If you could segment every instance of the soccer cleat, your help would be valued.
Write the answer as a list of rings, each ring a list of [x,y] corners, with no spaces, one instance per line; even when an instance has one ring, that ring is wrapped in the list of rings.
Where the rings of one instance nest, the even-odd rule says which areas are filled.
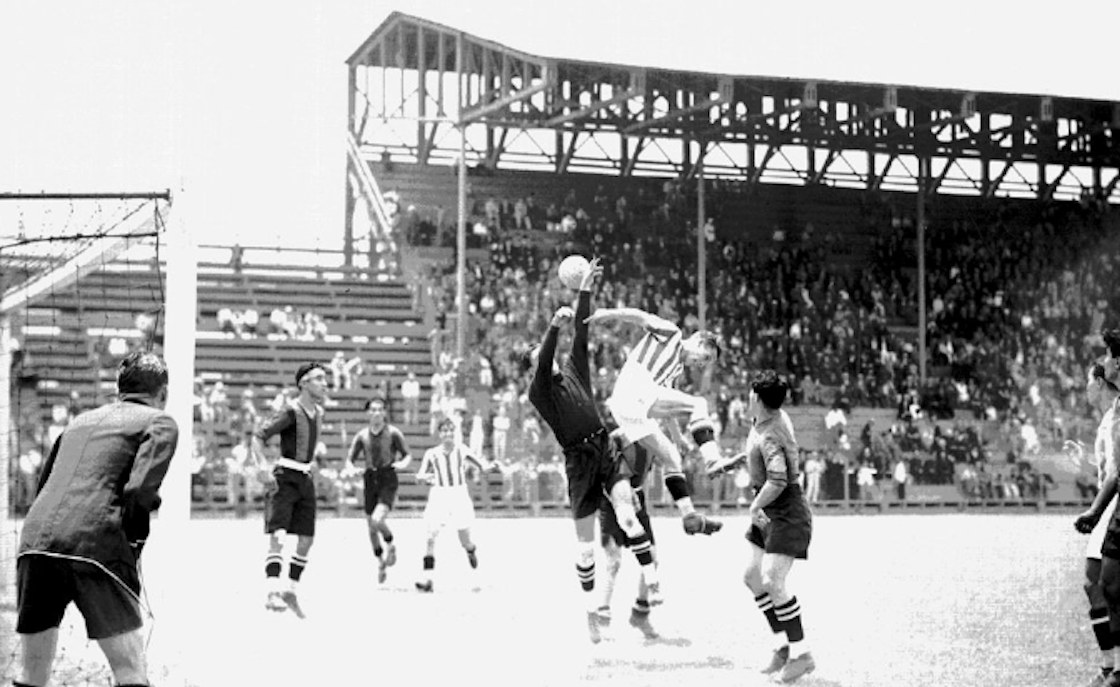
[[[384,560],[386,566],[393,566],[396,562],[396,552],[394,543],[389,543],[386,548],[385,556]]]
[[[422,582],[419,581],[415,583],[416,589],[421,592],[428,593],[433,592],[434,586],[431,580],[427,580]]]
[[[785,645],[774,651],[770,661],[766,667],[760,671],[764,674],[772,674],[781,670],[788,661],[789,653],[789,646]]]
[[[815,668],[815,662],[810,652],[806,652],[795,658],[790,658],[782,668],[778,678],[782,683],[789,683],[794,681],[806,674],[812,672]]]
[[[467,551],[468,560],[470,565],[472,569],[477,569],[478,565],[478,560],[477,556],[476,549],[472,549]]]
[[[660,635],[655,630],[650,622],[648,613],[638,613],[632,610],[629,620],[629,624],[633,627],[641,631],[645,639],[650,640],[659,638]]]
[[[301,619],[305,618],[305,615],[302,610],[295,592],[290,590],[281,593],[280,595],[283,602]]]
[[[599,626],[599,617],[597,611],[592,610],[587,612],[587,623],[590,641],[595,644],[598,644],[601,640],[601,636]]]
[[[384,583],[387,578],[387,567],[383,559],[378,559],[378,583]]]
[[[280,592],[274,591],[268,593],[266,604],[266,609],[271,611],[280,612],[287,610],[288,606],[284,601]]]

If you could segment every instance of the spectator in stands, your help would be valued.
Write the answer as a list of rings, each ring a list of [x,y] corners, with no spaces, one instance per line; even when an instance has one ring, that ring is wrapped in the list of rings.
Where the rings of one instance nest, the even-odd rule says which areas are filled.
[[[339,349],[335,353],[330,362],[329,367],[331,374],[331,387],[333,391],[337,392],[343,389],[349,389],[351,385],[350,375],[346,365],[345,353]]]
[[[805,463],[804,471],[806,484],[806,491],[805,495],[810,504],[815,504],[819,502],[821,497],[821,484],[825,466],[818,451],[810,451]]]
[[[905,461],[900,458],[895,461],[892,475],[897,497],[899,501],[906,501],[906,487],[909,480],[909,475],[907,466]]]
[[[403,405],[403,425],[409,425],[418,424],[420,415],[420,403],[421,387],[414,370],[409,370],[406,379],[402,381],[400,388]]]

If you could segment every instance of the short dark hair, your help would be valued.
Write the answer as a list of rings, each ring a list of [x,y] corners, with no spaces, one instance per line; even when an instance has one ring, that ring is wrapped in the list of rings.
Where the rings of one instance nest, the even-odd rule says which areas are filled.
[[[522,373],[526,373],[533,367],[533,354],[540,348],[540,344],[534,344],[523,352],[520,358],[520,368]]]
[[[1120,357],[1120,329],[1110,329],[1102,333],[1102,337],[1109,350],[1110,356],[1114,358]]]
[[[722,348],[719,335],[707,330],[701,330],[697,332],[701,343],[711,345],[715,353],[715,360],[718,361],[721,355]]]
[[[327,372],[327,368],[323,364],[316,362],[309,362],[301,365],[295,374],[296,385],[298,386],[305,376],[314,370],[317,369]]]
[[[149,352],[137,351],[126,356],[118,365],[117,378],[117,389],[119,394],[136,393],[154,395],[167,385],[169,377],[167,365],[160,356]]]
[[[455,424],[453,420],[449,417],[444,417],[438,422],[437,427],[437,432],[442,432],[445,426],[449,426],[453,428]]]
[[[1115,384],[1106,378],[1104,365],[1100,363],[1096,363],[1092,365],[1090,372],[1093,378],[1098,378],[1112,390],[1120,390]]]
[[[788,395],[789,385],[785,377],[773,370],[764,370],[756,373],[751,383],[751,388],[758,396],[763,405],[769,409],[774,410],[780,409]]]
[[[364,405],[364,410],[368,411],[373,404],[379,404],[383,406],[387,406],[387,402],[384,396],[379,394],[375,395],[368,399]]]

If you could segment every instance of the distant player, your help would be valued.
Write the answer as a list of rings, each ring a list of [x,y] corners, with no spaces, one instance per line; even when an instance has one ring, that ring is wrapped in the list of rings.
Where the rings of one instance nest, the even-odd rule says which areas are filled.
[[[616,320],[641,326],[645,334],[628,353],[607,402],[608,407],[627,443],[640,445],[662,463],[665,469],[665,484],[683,519],[684,530],[689,534],[710,534],[722,528],[722,523],[696,512],[683,471],[683,458],[677,445],[679,437],[668,437],[657,422],[661,419],[672,419],[668,426],[676,434],[680,434],[676,422],[681,415],[689,418],[689,430],[706,465],[718,464],[721,458],[707,401],[702,397],[686,393],[674,387],[686,366],[702,370],[718,361],[720,349],[715,336],[702,330],[684,339],[680,328],[663,318],[635,308],[606,308],[598,310],[587,318],[588,323]]]
[[[781,682],[790,682],[815,669],[815,662],[805,642],[799,601],[786,590],[786,579],[796,559],[806,559],[812,531],[811,511],[798,483],[798,449],[792,423],[782,407],[789,389],[786,379],[771,369],[756,373],[751,383],[750,408],[754,423],[747,440],[745,460],[755,494],[749,509],[751,525],[748,535],[751,555],[743,580],[755,596],[756,603],[767,619],[777,643],[770,664],[762,671],[768,674],[777,673]]]
[[[386,523],[386,519],[395,502],[399,484],[397,471],[406,469],[413,460],[402,431],[387,422],[385,399],[375,395],[365,405],[369,424],[357,432],[349,449],[345,469],[352,470],[355,462],[364,462],[365,469],[363,474],[364,494],[364,511],[367,517],[368,533],[373,552],[378,561],[378,582],[384,582],[387,576],[387,568],[396,563],[396,552],[393,533]],[[383,549],[381,542],[383,538],[385,545]]]
[[[441,443],[425,451],[416,475],[417,479],[431,484],[423,516],[427,534],[426,551],[423,561],[423,578],[415,584],[421,592],[433,592],[432,576],[435,566],[435,544],[437,535],[445,527],[455,527],[472,569],[478,566],[476,547],[472,541],[470,529],[475,517],[474,505],[469,491],[465,467],[468,462],[483,471],[491,470],[493,466],[484,464],[465,444],[456,442],[456,424],[449,418],[443,418],[437,426]]]
[[[309,551],[314,539],[316,519],[316,493],[311,471],[315,463],[324,412],[321,404],[326,396],[328,372],[324,365],[317,363],[305,363],[298,368],[295,377],[299,395],[258,427],[252,438],[252,452],[259,476],[266,488],[265,527],[270,540],[265,569],[269,589],[266,607],[280,612],[289,607],[300,617],[304,616],[297,599],[296,589],[307,564]],[[289,564],[289,589],[281,589],[280,575],[283,565],[283,545],[288,534],[297,535],[297,545]],[[280,435],[280,457],[270,472],[264,465],[263,446],[274,435]]]
[[[523,369],[530,375],[529,401],[552,429],[563,450],[571,511],[574,519],[578,544],[576,568],[578,578],[588,600],[586,613],[589,638],[596,643],[601,639],[598,624],[597,605],[590,593],[594,590],[595,568],[594,526],[601,499],[608,494],[622,526],[635,541],[647,536],[638,523],[629,482],[618,474],[617,458],[611,448],[606,428],[596,406],[591,389],[586,318],[590,312],[590,289],[603,270],[597,257],[592,262],[579,288],[577,312],[566,306],[558,308],[541,344],[527,351],[522,360]],[[555,360],[560,327],[574,318],[575,331],[568,360],[561,366]],[[656,573],[649,552],[638,559],[649,584],[656,586]]]
[[[644,490],[645,481],[652,465],[651,454],[639,444],[626,443],[622,431],[617,429],[610,434],[620,458],[619,463],[620,474],[628,479],[636,498],[636,517],[648,536],[637,541],[632,540],[619,524],[612,505],[608,499],[603,499],[600,511],[601,542],[607,559],[607,577],[602,586],[602,593],[598,616],[600,626],[609,627],[611,623],[611,603],[615,584],[621,565],[623,547],[630,547],[636,556],[645,553],[653,559],[653,566],[657,565],[655,542]],[[659,635],[650,622],[651,608],[656,600],[651,600],[649,587],[644,576],[639,576],[638,591],[629,619],[629,624],[640,631],[646,639],[657,639]]]
[[[1120,570],[1114,560],[1106,567],[1106,563],[1116,556],[1102,553],[1107,539],[1111,539],[1116,505],[1115,495],[1118,461],[1114,436],[1116,431],[1115,408],[1120,392],[1116,386],[1120,373],[1117,356],[1120,352],[1120,332],[1105,332],[1105,340],[1110,349],[1110,357],[1101,364],[1092,365],[1089,370],[1086,390],[1088,399],[1102,414],[1094,444],[1094,458],[1098,472],[1098,494],[1089,511],[1079,516],[1075,524],[1078,530],[1090,534],[1086,549],[1086,576],[1085,589],[1090,605],[1089,616],[1098,647],[1101,653],[1101,669],[1089,684],[1095,686],[1115,682],[1115,669],[1120,649],[1116,645],[1117,634],[1112,601],[1108,599],[1109,575],[1115,576]],[[1081,452],[1080,445],[1075,444],[1075,449]],[[1114,590],[1118,583],[1114,581],[1111,586]]]

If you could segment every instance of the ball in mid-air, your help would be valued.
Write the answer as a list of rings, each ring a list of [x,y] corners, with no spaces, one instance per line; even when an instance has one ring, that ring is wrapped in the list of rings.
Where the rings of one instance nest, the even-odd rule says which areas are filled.
[[[573,254],[566,257],[560,264],[558,270],[558,276],[562,284],[571,289],[579,289],[584,278],[590,269],[590,264],[588,260],[582,256],[577,254]]]

